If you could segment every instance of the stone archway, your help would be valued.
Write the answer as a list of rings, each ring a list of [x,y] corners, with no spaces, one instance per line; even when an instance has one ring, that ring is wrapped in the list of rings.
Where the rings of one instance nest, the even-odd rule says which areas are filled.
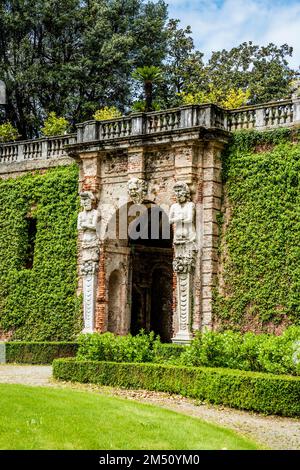
[[[172,263],[173,259],[172,236],[167,214],[158,206],[150,202],[146,204],[147,210],[133,221],[129,235],[129,244],[131,251],[131,275],[132,285],[131,308],[131,325],[130,330],[132,334],[137,334],[140,330],[153,331],[161,336],[162,341],[171,342],[173,320],[172,301],[173,291],[172,286],[173,272]]]

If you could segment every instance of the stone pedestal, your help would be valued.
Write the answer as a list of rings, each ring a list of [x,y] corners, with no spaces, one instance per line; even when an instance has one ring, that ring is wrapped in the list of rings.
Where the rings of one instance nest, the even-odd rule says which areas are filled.
[[[94,332],[95,322],[96,297],[97,293],[97,276],[98,266],[97,262],[93,261],[85,261],[81,269],[81,273],[83,277],[83,292],[84,326],[83,333],[90,333]]]
[[[192,293],[193,277],[192,273],[183,273],[177,272],[176,277],[177,301],[177,312],[176,310],[178,325],[178,330],[175,336],[172,340],[173,343],[182,344],[187,344],[192,340],[193,336],[191,332],[192,299]]]

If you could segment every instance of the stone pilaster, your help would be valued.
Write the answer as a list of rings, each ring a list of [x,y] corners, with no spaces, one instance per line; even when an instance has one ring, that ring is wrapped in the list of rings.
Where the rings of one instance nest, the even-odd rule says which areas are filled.
[[[221,153],[223,145],[216,142],[210,142],[204,150],[203,155],[203,192],[202,239],[201,268],[202,292],[202,330],[206,328],[210,329],[212,326],[212,305],[213,289],[216,284],[216,280],[218,267],[218,242],[219,230],[217,216],[220,211],[221,207],[222,186],[221,181]]]
[[[94,261],[85,261],[81,269],[81,273],[83,277],[83,294],[84,326],[83,333],[90,333],[94,332],[95,324],[95,311],[96,303],[97,281],[97,277],[98,263]]]
[[[80,153],[80,163],[79,186],[81,191],[91,191],[98,199],[100,188],[100,170],[101,160],[98,152],[89,152],[85,153]]]
[[[133,177],[141,179],[145,178],[144,177],[145,166],[144,157],[144,149],[141,147],[133,147],[128,149],[128,174],[129,178]]]

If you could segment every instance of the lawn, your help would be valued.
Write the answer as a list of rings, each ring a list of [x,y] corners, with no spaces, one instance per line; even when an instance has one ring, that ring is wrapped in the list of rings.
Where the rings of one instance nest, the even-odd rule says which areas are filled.
[[[258,449],[257,445],[233,432],[191,417],[150,405],[146,405],[124,399],[100,395],[95,392],[4,384],[0,384],[0,449],[97,449],[101,450],[118,449],[179,449]]]

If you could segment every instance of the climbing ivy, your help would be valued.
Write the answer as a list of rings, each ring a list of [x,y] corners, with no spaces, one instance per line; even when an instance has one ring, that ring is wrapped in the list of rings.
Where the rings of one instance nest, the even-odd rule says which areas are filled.
[[[17,179],[0,180],[0,329],[13,332],[13,339],[42,341],[51,339],[53,341],[73,339],[76,333],[80,331],[80,303],[76,295],[76,270],[77,244],[76,227],[78,171],[75,165],[25,175]],[[33,264],[32,269],[26,269],[26,256],[28,252],[29,237],[28,230],[28,217],[34,217],[37,222]]]
[[[224,210],[220,219],[223,234],[220,245],[221,265],[221,273],[219,277],[219,286],[215,293],[215,318],[221,325],[238,329],[252,329],[261,331],[271,326],[275,329],[277,325],[285,326],[290,323],[300,324],[300,192],[299,178],[300,172],[300,144],[297,139],[299,135],[299,130],[280,129],[269,132],[242,131],[234,134],[233,139],[224,156]]]

